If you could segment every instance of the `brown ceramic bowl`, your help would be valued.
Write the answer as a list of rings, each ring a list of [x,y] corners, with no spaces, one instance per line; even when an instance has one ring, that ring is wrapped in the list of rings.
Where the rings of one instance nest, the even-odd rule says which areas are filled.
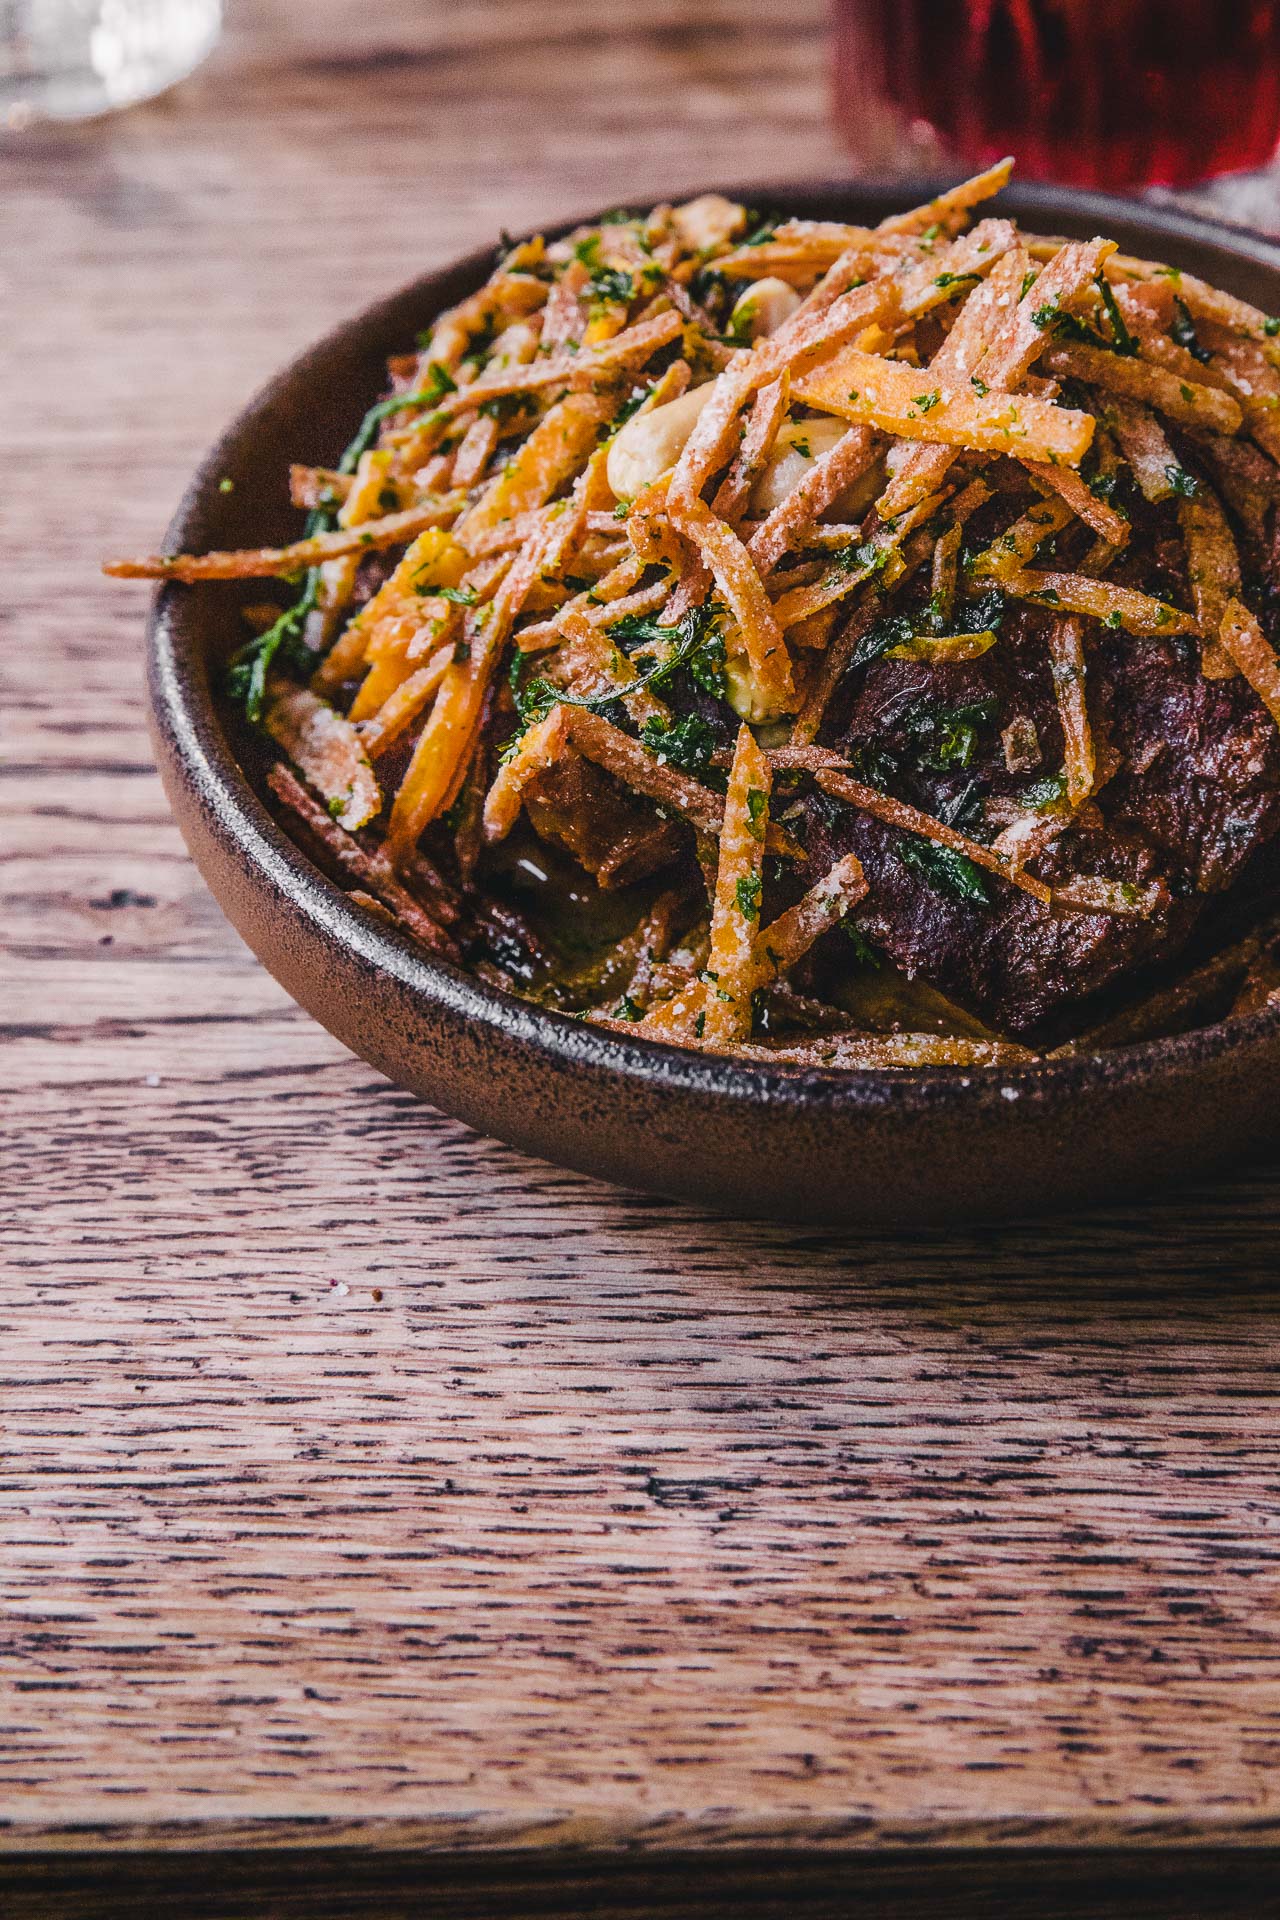
[[[1280,1007],[1173,1038],[1036,1068],[848,1072],[772,1070],[606,1033],[510,997],[435,959],[352,903],[281,833],[243,771],[212,681],[236,631],[236,588],[164,586],[150,618],[150,697],[160,767],[173,808],[201,873],[238,931],[287,990],[337,1037],[395,1081],[478,1129],[593,1175],[750,1215],[908,1227],[1045,1211],[1181,1180],[1280,1138],[1274,1079],[1280,1067]],[[492,260],[488,249],[415,283],[341,327],[278,375],[242,412],[201,465],[168,532],[168,551],[257,544],[296,533],[281,481],[291,460],[330,464],[380,390],[386,356],[404,349],[429,319],[479,284]],[[1171,260],[1273,311],[1280,303],[1280,246],[1188,216],[1062,189],[1010,189],[999,203],[1035,229],[1072,236],[1108,233],[1132,251]],[[929,184],[890,190],[836,182],[731,190],[749,203],[779,205],[800,215],[872,221],[931,192]]]

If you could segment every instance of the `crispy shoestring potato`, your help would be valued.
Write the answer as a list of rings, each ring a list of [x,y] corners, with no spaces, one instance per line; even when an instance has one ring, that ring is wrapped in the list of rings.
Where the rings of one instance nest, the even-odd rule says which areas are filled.
[[[1275,649],[1265,636],[1255,616],[1238,600],[1233,598],[1227,602],[1220,629],[1220,644],[1232,663],[1248,680],[1280,727],[1280,666]]]
[[[510,245],[487,282],[419,336],[341,459],[293,464],[286,491],[307,524],[288,544],[107,562],[111,575],[174,582],[283,581],[293,598],[247,605],[226,688],[281,756],[267,779],[274,805],[355,901],[434,953],[603,1028],[789,1070],[1007,1069],[1045,1057],[946,983],[929,998],[931,940],[1065,942],[1073,968],[1116,942],[1157,958],[1196,886],[1165,871],[1168,848],[1108,837],[1112,809],[1188,745],[1177,735],[1133,744],[1111,689],[1120,669],[1198,679],[1206,714],[1238,715],[1237,766],[1254,776],[1280,723],[1280,593],[1280,322],[1176,268],[1123,256],[1109,239],[1044,239],[981,207],[1010,174],[1006,162],[876,226],[758,216],[716,194]],[[1217,1012],[1274,1009],[1280,989],[1275,937],[1237,931],[1233,947],[1121,1007],[1094,994],[1065,1051],[1134,1042]]]

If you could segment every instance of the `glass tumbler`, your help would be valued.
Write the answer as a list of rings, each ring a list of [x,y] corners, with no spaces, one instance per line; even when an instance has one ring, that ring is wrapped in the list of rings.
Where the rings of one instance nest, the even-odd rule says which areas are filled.
[[[0,0],[0,129],[16,130],[38,121],[83,119],[154,96],[184,77],[206,57],[218,38],[223,0]]]

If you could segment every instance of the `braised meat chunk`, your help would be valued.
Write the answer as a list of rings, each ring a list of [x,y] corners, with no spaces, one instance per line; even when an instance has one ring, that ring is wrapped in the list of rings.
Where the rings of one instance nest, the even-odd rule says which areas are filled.
[[[1084,808],[1069,812],[1062,789],[1063,729],[1053,683],[1050,638],[1062,616],[1024,606],[1004,614],[999,646],[970,663],[932,667],[881,658],[823,728],[821,739],[869,778],[986,843],[1021,819],[1038,848],[1028,870],[1053,885],[1074,876],[1106,879],[1143,902],[1154,887],[1160,896],[1143,914],[1055,912],[959,857],[815,790],[802,799],[808,870],[820,874],[844,853],[860,857],[870,886],[857,918],[866,935],[910,978],[922,977],[1000,1030],[1031,1038],[1085,1024],[1096,995],[1182,946],[1210,899],[1230,886],[1280,826],[1280,732],[1244,677],[1206,679],[1195,641],[1126,635],[1094,624],[1083,645],[1089,710],[1111,774]],[[1010,733],[1035,745],[1009,768]]]

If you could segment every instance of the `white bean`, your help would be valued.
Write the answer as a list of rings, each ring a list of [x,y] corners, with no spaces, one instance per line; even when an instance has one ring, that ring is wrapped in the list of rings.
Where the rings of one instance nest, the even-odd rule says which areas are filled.
[[[801,296],[785,282],[775,277],[765,277],[750,284],[734,304],[728,330],[733,338],[754,340],[775,333],[801,304]]]
[[[610,448],[606,465],[607,480],[616,498],[630,500],[676,463],[715,384],[709,381],[648,412],[638,414],[621,428]]]
[[[839,441],[847,430],[847,423],[830,417],[818,417],[810,420],[787,422],[779,431],[769,460],[757,479],[751,494],[751,512],[758,517],[763,517],[784,501],[818,460]]]
[[[700,252],[726,243],[746,225],[746,213],[743,207],[717,194],[705,194],[672,209],[672,223],[683,246],[690,251]]]

